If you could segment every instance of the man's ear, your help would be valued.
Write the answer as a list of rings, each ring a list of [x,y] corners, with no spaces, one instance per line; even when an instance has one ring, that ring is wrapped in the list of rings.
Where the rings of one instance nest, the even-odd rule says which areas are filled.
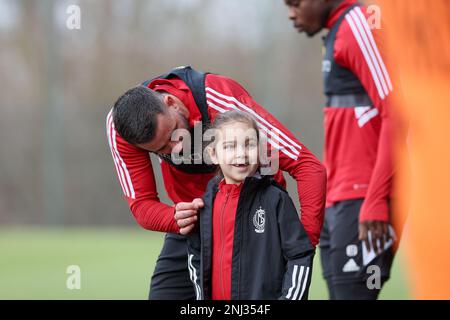
[[[169,94],[165,94],[163,97],[163,102],[166,106],[167,107],[172,107],[174,111],[176,111],[181,114],[186,118],[188,119],[190,114],[187,108],[180,99],[173,95]]]
[[[175,100],[173,96],[169,94],[167,94],[163,95],[163,99],[162,97],[164,103],[167,107],[171,107],[176,105]]]

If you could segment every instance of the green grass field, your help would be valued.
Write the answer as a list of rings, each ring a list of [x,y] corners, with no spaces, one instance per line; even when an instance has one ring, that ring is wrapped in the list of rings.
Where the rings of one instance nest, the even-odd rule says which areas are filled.
[[[0,299],[146,299],[151,275],[163,241],[163,234],[145,231],[137,228],[109,229],[102,228],[88,229],[52,229],[26,228],[0,229]],[[402,261],[401,249],[395,261],[390,281],[386,284],[381,295],[381,299],[409,299]],[[326,286],[321,276],[320,257],[316,254],[312,285],[310,291],[310,299],[327,299]],[[78,265],[81,270],[81,290],[67,290],[66,282],[69,275],[66,271],[69,265]]]

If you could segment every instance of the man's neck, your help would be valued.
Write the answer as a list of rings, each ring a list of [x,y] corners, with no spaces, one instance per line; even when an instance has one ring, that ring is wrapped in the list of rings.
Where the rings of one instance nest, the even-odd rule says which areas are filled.
[[[329,29],[331,29],[334,24],[338,18],[339,14],[338,13],[354,3],[358,3],[357,2],[356,0],[335,0],[330,2],[330,5],[329,10],[327,16],[325,27]]]

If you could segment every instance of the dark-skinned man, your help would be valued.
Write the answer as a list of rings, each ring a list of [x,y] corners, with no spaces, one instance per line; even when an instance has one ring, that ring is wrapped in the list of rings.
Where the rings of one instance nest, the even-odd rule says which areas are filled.
[[[330,299],[376,299],[383,284],[388,280],[394,254],[392,245],[395,237],[390,224],[391,218],[390,202],[393,172],[391,154],[390,121],[388,99],[393,89],[391,81],[381,54],[377,34],[380,30],[372,30],[367,20],[368,16],[365,8],[354,0],[285,0],[289,18],[298,31],[312,37],[324,29],[328,29],[328,33],[324,40],[324,54],[322,67],[326,105],[324,109],[325,142],[324,163],[327,170],[327,200],[324,226],[320,238],[321,259],[324,277],[327,282]]]

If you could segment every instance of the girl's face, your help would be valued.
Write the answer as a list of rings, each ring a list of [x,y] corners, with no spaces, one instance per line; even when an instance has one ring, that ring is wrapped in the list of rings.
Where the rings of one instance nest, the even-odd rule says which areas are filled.
[[[232,122],[223,124],[216,132],[216,145],[214,149],[210,149],[210,156],[213,162],[219,165],[224,176],[226,183],[231,184],[239,184],[248,176],[252,176],[256,171],[259,165],[258,160],[258,143],[257,134],[254,128],[247,122]]]

